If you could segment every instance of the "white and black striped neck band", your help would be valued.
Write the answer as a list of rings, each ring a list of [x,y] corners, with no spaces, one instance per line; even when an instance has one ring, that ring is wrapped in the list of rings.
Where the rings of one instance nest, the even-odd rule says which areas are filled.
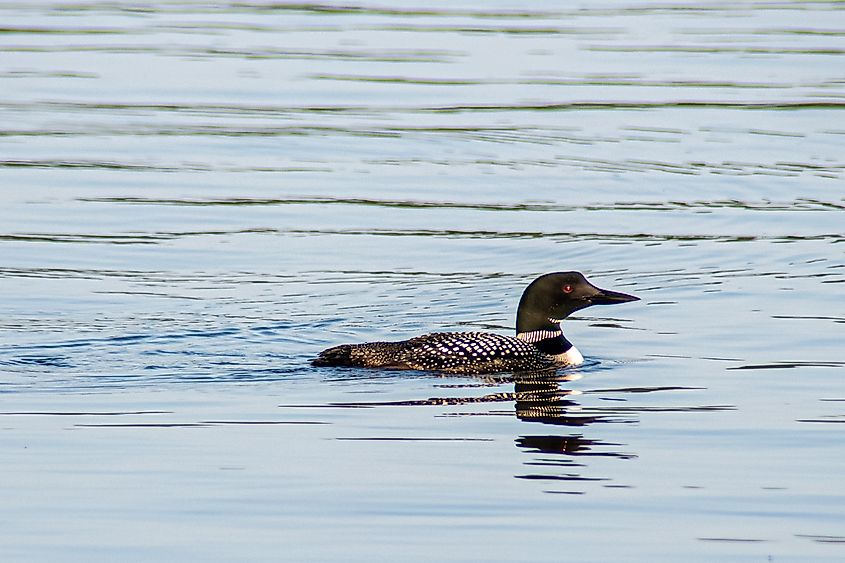
[[[551,338],[559,338],[563,334],[561,330],[539,330],[530,332],[518,333],[516,336],[517,338],[530,343],[534,343]]]

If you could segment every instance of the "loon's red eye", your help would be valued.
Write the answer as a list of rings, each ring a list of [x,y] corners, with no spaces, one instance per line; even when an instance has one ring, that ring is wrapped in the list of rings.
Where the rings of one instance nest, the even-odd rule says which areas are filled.
[[[573,291],[573,287],[569,284],[565,284],[562,289],[564,293],[570,293]]]

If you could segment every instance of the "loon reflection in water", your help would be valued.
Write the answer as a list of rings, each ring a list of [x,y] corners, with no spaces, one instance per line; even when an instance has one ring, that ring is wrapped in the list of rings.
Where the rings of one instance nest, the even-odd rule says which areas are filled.
[[[324,350],[311,363],[315,366],[342,366],[436,371],[465,374],[479,374],[509,371],[531,371],[581,364],[584,356],[563,335],[560,322],[576,311],[590,306],[638,301],[637,297],[623,293],[601,289],[593,285],[580,272],[558,272],[544,275],[534,280],[525,290],[519,302],[515,337],[483,332],[433,333],[398,342],[379,342],[341,345]]]
[[[522,465],[532,468],[530,473],[513,475],[517,478],[559,483],[573,483],[595,481],[605,482],[604,487],[627,487],[622,483],[616,483],[616,477],[591,477],[586,459],[605,458],[628,460],[637,458],[637,454],[629,449],[627,444],[590,437],[604,424],[637,424],[641,413],[669,412],[674,413],[693,413],[736,410],[734,405],[664,405],[658,406],[628,402],[628,397],[639,397],[649,393],[701,390],[703,388],[676,386],[655,386],[578,390],[571,389],[567,384],[582,379],[582,374],[546,370],[502,375],[488,375],[481,378],[483,388],[512,384],[514,390],[477,395],[463,395],[441,396],[424,399],[330,403],[326,405],[281,405],[312,408],[334,407],[339,408],[422,407],[513,404],[512,410],[470,408],[466,410],[447,409],[436,416],[445,417],[494,416],[514,416],[522,422],[541,424],[546,429],[536,435],[529,426],[520,427],[521,433],[514,438],[515,446],[532,457]],[[607,404],[581,404],[579,397],[586,395],[610,396],[613,400]],[[446,384],[446,388],[475,388],[479,386],[478,380],[460,384]],[[359,439],[385,440],[412,440],[425,438],[391,436]],[[576,490],[545,490],[550,493],[584,494]]]

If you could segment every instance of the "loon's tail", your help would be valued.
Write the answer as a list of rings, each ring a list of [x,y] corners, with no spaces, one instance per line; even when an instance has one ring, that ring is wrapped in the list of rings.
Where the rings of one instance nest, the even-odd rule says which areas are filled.
[[[407,365],[398,357],[408,341],[400,342],[376,342],[361,344],[346,344],[322,350],[316,359],[311,360],[311,365],[319,367],[328,366],[357,367],[386,367],[400,369],[408,369]]]
[[[353,345],[346,344],[330,348],[322,351],[317,358],[313,359],[311,363],[312,366],[358,366],[363,365],[352,358],[352,351]]]

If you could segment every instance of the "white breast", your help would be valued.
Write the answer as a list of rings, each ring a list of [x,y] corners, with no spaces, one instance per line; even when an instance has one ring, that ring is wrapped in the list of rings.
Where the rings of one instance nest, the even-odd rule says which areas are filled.
[[[573,345],[570,349],[563,353],[554,356],[555,360],[561,364],[566,365],[579,365],[583,363],[584,359],[582,355],[578,349]]]

